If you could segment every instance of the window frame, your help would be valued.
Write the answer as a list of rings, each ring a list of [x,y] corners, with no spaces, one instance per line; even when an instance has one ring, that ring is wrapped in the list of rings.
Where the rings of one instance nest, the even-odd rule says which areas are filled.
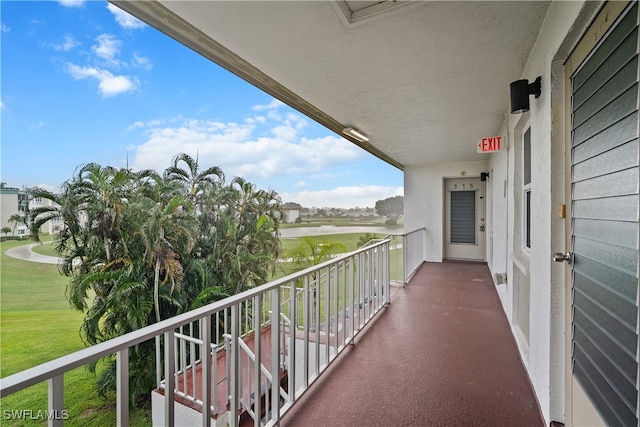
[[[525,130],[522,134],[522,180],[521,184],[522,192],[522,247],[523,252],[529,254],[531,247],[531,190],[532,185],[531,138],[531,126],[527,126]]]

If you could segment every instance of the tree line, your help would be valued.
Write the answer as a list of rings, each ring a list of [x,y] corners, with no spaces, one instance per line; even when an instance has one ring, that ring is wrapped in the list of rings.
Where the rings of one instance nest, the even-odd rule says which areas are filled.
[[[239,176],[227,183],[220,167],[199,168],[198,160],[183,153],[175,156],[163,174],[151,170],[135,171],[92,163],[79,167],[73,177],[63,183],[60,194],[36,188],[31,196],[51,199],[55,205],[35,209],[30,212],[30,232],[37,241],[40,227],[52,218],[60,218],[63,223],[55,249],[61,259],[60,272],[70,278],[65,293],[72,307],[85,313],[79,333],[86,344],[93,345],[265,283],[276,268],[281,249],[278,233],[281,217],[281,200],[275,191],[259,189]],[[148,399],[149,393],[155,386],[155,347],[152,341],[136,346],[130,355],[130,384],[131,402]],[[107,357],[97,377],[96,387],[102,395],[115,388],[115,357]],[[95,373],[97,365],[90,367]]]

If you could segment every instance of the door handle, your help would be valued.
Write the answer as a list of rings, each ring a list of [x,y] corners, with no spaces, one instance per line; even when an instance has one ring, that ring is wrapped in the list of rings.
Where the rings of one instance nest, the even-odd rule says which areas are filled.
[[[553,256],[553,260],[556,262],[566,262],[571,265],[573,259],[573,255],[570,251],[565,253],[555,253]]]

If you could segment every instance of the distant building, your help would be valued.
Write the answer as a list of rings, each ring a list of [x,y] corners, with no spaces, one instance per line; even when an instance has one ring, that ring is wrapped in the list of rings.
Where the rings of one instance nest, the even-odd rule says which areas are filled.
[[[290,202],[282,205],[282,209],[284,214],[283,223],[295,223],[297,219],[298,219],[300,215],[301,205],[297,203]]]
[[[40,232],[50,234],[55,234],[59,233],[63,225],[62,217],[54,217],[48,221],[40,227]],[[29,209],[32,210],[39,208],[46,207],[58,207],[59,205],[51,200],[38,197],[34,197],[29,199]]]
[[[11,229],[13,236],[25,236],[29,234],[28,225],[17,221],[9,221],[14,215],[18,215],[24,218],[28,211],[38,208],[57,205],[49,199],[31,198],[27,189],[21,189],[13,187],[5,187],[4,184],[0,188],[0,227],[7,227]],[[62,218],[53,218],[42,226],[40,230],[42,233],[55,234],[59,232],[62,226]]]
[[[18,222],[9,221],[12,216],[17,214],[23,216],[25,215],[28,205],[28,195],[27,191],[12,187],[5,187],[3,184],[0,188],[0,228],[9,227],[12,231],[12,235],[21,236],[28,234],[27,226]]]

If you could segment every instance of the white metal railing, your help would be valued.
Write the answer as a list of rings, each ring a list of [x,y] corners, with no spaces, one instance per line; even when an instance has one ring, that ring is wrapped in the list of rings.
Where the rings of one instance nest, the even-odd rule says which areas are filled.
[[[403,242],[402,246],[403,250],[403,280],[406,285],[413,275],[423,263],[425,260],[426,230],[424,227],[410,232],[403,235]]]
[[[209,426],[216,415],[229,411],[228,423],[233,426],[238,425],[240,412],[244,409],[254,418],[254,425],[277,425],[281,417],[364,327],[390,301],[389,238],[337,258],[214,303],[165,320],[4,378],[0,382],[0,398],[45,381],[49,383],[49,410],[62,413],[64,398],[64,376],[66,372],[110,355],[116,354],[117,372],[117,425],[128,425],[129,407],[129,348],[149,340],[155,340],[157,352],[156,361],[160,369],[157,373],[158,385],[164,389],[164,425],[175,425],[175,397],[182,397],[203,408],[202,425]],[[223,373],[217,366],[218,359],[224,357],[229,362]],[[63,425],[63,419],[52,419],[48,425]],[[208,380],[197,382],[198,376]],[[270,334],[261,333],[270,328]]]
[[[413,275],[425,260],[426,228],[420,228],[409,233],[403,234],[390,234],[380,239],[374,239],[363,246],[366,246],[376,243],[386,239],[390,241],[389,251],[390,255],[390,277],[392,282],[398,282],[407,284]]]

